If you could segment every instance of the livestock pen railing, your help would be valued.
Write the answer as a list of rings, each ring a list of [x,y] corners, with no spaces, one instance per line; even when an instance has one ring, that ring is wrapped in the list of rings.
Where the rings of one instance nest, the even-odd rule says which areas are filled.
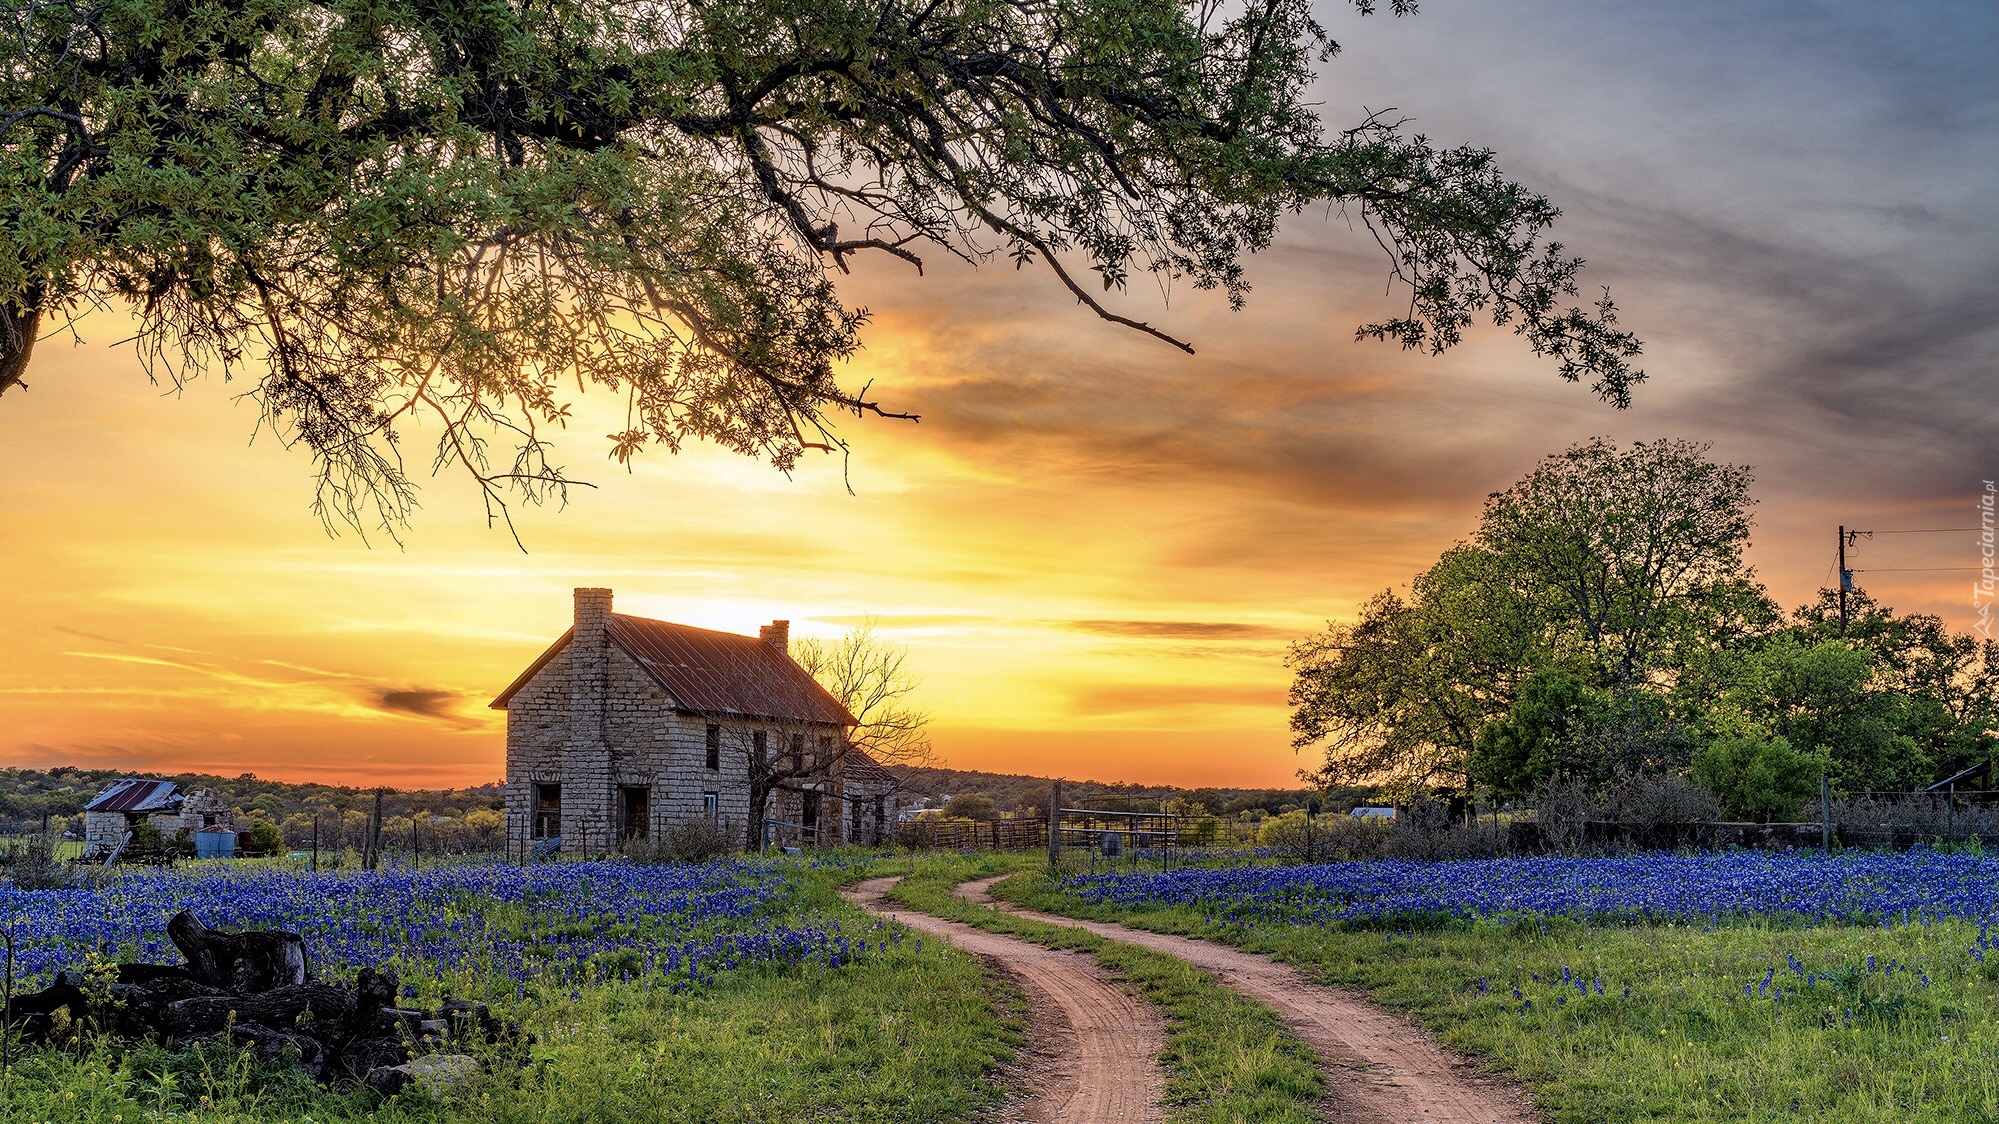
[[[1047,820],[1038,818],[980,821],[965,819],[910,820],[897,828],[897,841],[907,846],[925,849],[1019,851],[1042,849],[1047,843]]]

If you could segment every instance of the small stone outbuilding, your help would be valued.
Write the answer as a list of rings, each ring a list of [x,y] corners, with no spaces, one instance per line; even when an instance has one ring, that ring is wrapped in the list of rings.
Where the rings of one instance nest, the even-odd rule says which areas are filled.
[[[826,845],[887,841],[896,822],[895,785],[889,774],[849,744],[854,717],[789,656],[788,621],[773,621],[752,637],[612,612],[611,589],[575,589],[573,625],[491,704],[508,712],[506,805],[509,846],[516,851],[555,846],[570,854],[603,852],[626,840],[658,835],[677,823],[698,818],[743,833],[751,819],[749,752],[792,755],[791,760],[825,761],[824,771],[785,786],[764,809],[773,842]]]
[[[122,778],[111,783],[84,807],[85,858],[100,858],[121,848],[130,832],[141,822],[153,824],[168,839],[184,830],[191,833],[210,826],[227,825],[232,817],[229,807],[213,790],[205,789],[182,795],[174,781],[137,778]]]

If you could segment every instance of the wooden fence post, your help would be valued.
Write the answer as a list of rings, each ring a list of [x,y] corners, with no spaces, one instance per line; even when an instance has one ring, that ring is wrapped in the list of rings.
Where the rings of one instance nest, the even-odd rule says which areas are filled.
[[[1060,816],[1062,789],[1062,782],[1059,778],[1052,782],[1047,825],[1047,852],[1049,869],[1051,873],[1059,870],[1060,860]]]

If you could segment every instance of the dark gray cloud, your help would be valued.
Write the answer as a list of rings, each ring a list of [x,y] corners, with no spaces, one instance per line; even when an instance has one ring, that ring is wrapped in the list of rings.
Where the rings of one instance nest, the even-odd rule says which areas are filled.
[[[458,707],[465,697],[459,692],[445,689],[408,687],[404,688],[372,688],[363,696],[375,707],[386,712],[437,721],[462,729],[469,729],[483,725],[462,712]]]

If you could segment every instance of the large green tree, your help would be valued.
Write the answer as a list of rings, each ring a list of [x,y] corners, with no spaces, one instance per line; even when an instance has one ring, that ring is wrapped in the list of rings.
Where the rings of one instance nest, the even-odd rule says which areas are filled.
[[[1244,297],[1244,256],[1268,244],[1282,215],[1328,201],[1363,223],[1385,247],[1408,306],[1358,334],[1437,351],[1453,345],[1478,316],[1514,328],[1561,373],[1621,406],[1641,376],[1609,301],[1573,303],[1579,261],[1543,238],[1556,207],[1500,173],[1487,150],[1440,147],[1380,115],[1328,130],[1306,96],[1315,65],[1337,50],[1304,0],[1226,6],[1190,0],[645,0],[617,5],[555,0],[39,0],[6,7],[0,56],[0,393],[25,382],[36,338],[107,304],[132,310],[140,353],[161,378],[243,370],[269,424],[316,459],[321,516],[362,526],[403,520],[413,497],[396,436],[418,415],[443,423],[435,461],[469,469],[498,513],[512,494],[542,500],[568,484],[542,434],[568,416],[570,388],[598,383],[626,399],[630,422],[610,439],[616,458],[698,437],[788,469],[806,448],[840,448],[835,416],[892,412],[835,371],[857,346],[866,313],[841,302],[831,276],[868,251],[921,265],[930,253],[1042,268],[1097,315],[1185,347],[1108,303],[1133,275]]]
[[[1594,686],[1636,685],[1661,674],[1674,675],[1698,650],[1773,624],[1776,615],[1743,559],[1752,524],[1749,469],[1712,460],[1707,444],[1663,439],[1622,448],[1600,437],[1545,459],[1519,483],[1488,498],[1474,542],[1494,554],[1501,577],[1520,599],[1535,606],[1545,661],[1570,664]]]
[[[1323,750],[1322,778],[1337,783],[1397,781],[1416,786],[1461,787],[1471,773],[1501,791],[1520,791],[1556,777],[1578,779],[1683,766],[1687,747],[1668,697],[1687,672],[1738,640],[1768,634],[1782,623],[1742,559],[1750,528],[1749,470],[1712,461],[1704,445],[1666,440],[1625,447],[1597,438],[1545,459],[1517,484],[1490,497],[1472,542],[1455,546],[1413,583],[1407,600],[1387,590],[1363,606],[1358,620],[1295,646],[1291,654],[1294,745]],[[1519,707],[1522,683],[1539,683],[1534,696]]]

